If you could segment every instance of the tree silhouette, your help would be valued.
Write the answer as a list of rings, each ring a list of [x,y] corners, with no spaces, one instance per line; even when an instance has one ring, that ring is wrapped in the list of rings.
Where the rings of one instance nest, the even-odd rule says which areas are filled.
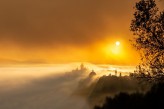
[[[146,68],[144,69],[148,68],[150,72],[150,69],[154,75],[164,73],[164,10],[163,12],[159,12],[159,10],[157,6],[156,5],[155,0],[141,0],[137,3],[136,4],[135,9],[134,18],[131,23],[130,29],[133,33],[135,37],[134,36],[133,44],[136,49],[140,51],[142,59],[141,57],[141,59],[143,63],[142,65]]]
[[[164,102],[164,83],[157,83],[159,84],[154,84],[150,91],[149,90],[146,94],[138,93],[129,94],[125,93],[121,93],[117,95],[113,98],[111,97],[107,97],[104,104],[101,106],[95,106],[94,109],[164,109],[163,100]]]

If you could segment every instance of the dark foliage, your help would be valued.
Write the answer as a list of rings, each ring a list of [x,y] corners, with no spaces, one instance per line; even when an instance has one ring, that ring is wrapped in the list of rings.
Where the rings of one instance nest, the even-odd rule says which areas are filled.
[[[135,9],[134,18],[132,21],[130,29],[134,33],[135,37],[133,41],[133,45],[140,51],[144,67],[146,68],[144,69],[148,68],[148,71],[153,73],[154,74],[164,73],[164,12],[159,12],[158,8],[156,5],[155,0],[141,0],[137,3],[136,4]]]
[[[133,77],[127,77],[129,76],[121,77],[114,76],[108,75],[110,76],[103,76],[98,79],[99,80],[94,83],[93,83],[88,87],[83,89],[83,90],[81,89],[77,92],[82,92],[87,91],[88,93],[88,101],[91,106],[100,105],[102,105],[104,103],[106,96],[114,97],[116,95],[122,92],[128,93],[129,94],[139,92],[144,93],[150,90],[152,84],[147,81],[143,80],[143,78],[140,82],[137,78]],[[81,83],[80,86],[81,87],[82,87]],[[84,83],[87,84],[89,83]]]
[[[145,95],[140,93],[130,94],[125,93],[121,93],[118,95],[117,95],[113,98],[107,97],[106,100],[105,104],[101,107],[97,106],[93,109],[164,109],[163,100],[164,102],[164,83],[159,83],[155,85],[154,85],[149,92],[148,91]]]

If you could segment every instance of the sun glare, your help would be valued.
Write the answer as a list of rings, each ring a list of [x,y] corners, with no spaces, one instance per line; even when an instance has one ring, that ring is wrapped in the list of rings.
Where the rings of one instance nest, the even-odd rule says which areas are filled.
[[[115,44],[117,45],[115,46],[120,46],[120,42],[118,41],[117,40]]]
[[[115,41],[114,43],[110,43],[106,48],[106,50],[105,50],[108,56],[111,55],[109,56],[120,57],[122,54],[122,49],[120,41]]]

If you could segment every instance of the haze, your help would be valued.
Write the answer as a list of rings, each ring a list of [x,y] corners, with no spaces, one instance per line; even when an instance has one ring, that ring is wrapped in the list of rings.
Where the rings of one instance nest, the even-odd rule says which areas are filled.
[[[138,63],[138,58],[132,58],[134,57],[138,57],[138,55],[132,47],[129,41],[132,37],[132,35],[129,30],[129,27],[133,12],[132,8],[137,0],[100,0],[102,1],[96,0],[48,0],[44,1],[36,0],[1,0],[0,3],[0,51],[1,49],[0,58],[0,62],[4,64],[5,63],[13,63],[11,64],[20,63],[24,63],[28,64],[35,63],[54,63],[77,62],[81,61],[85,62],[113,64],[133,64],[133,65]],[[102,50],[108,46],[108,45],[115,44],[115,41],[119,41],[122,43],[123,51],[126,55],[119,57],[115,56],[109,51],[108,55]],[[160,1],[161,6],[164,2]]]

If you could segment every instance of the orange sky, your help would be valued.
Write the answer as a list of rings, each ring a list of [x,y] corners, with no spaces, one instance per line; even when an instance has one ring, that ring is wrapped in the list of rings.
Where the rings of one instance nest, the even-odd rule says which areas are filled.
[[[136,51],[131,45],[129,41],[133,36],[129,29],[134,10],[133,9],[137,0],[48,0],[44,1],[36,0],[1,0],[0,3],[0,56],[0,63],[53,63],[76,62],[89,62],[107,64],[126,64],[133,65],[139,63],[139,57]],[[111,53],[115,46],[115,41],[121,41],[120,50],[118,54]],[[163,1],[159,1],[159,6],[162,7],[164,3]]]

